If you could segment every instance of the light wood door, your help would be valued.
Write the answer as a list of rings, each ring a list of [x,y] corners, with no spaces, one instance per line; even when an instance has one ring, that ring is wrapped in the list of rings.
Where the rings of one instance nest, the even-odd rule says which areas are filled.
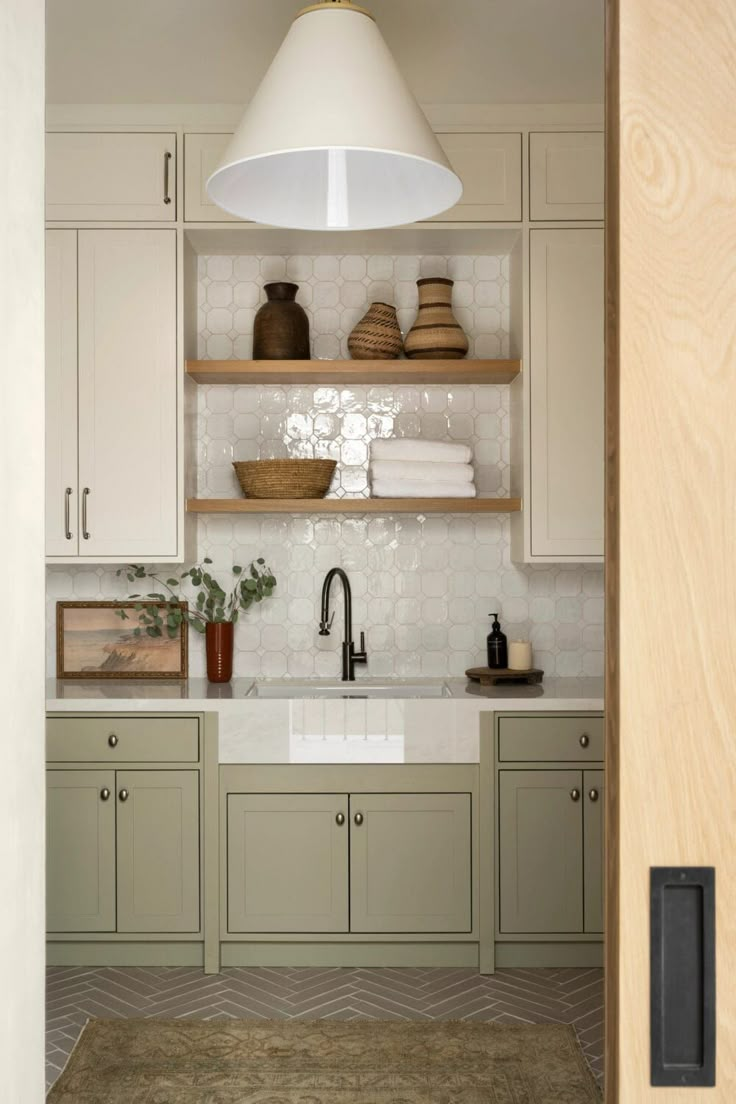
[[[553,770],[500,771],[499,786],[499,917],[501,933],[528,934],[581,933],[584,926],[583,901],[583,827],[582,772]]]
[[[227,811],[228,897],[228,932],[346,932],[348,928],[348,797],[343,794],[229,794]]]
[[[78,553],[79,534],[78,447],[77,370],[77,230],[48,230],[46,236],[46,275],[45,279],[46,407],[45,455],[46,461],[46,556],[69,556]]]
[[[547,132],[530,134],[530,219],[535,220],[551,221],[560,220],[602,220],[604,216],[604,136],[602,132]]]
[[[114,771],[85,770],[77,771],[49,770],[47,775],[46,826],[46,894],[47,928],[48,932],[114,932],[116,925],[116,875],[115,832],[116,812]]]
[[[587,933],[602,933],[604,929],[603,915],[604,833],[603,829],[604,791],[604,771],[586,771],[583,779],[584,815],[584,928]]]
[[[46,135],[46,218],[50,221],[158,221],[171,222],[176,219],[176,135],[171,133],[57,132]]]
[[[469,932],[472,927],[471,851],[471,815],[469,794],[392,794],[354,794],[350,796],[351,931],[360,933],[401,932]]]
[[[455,171],[463,183],[463,194],[459,202],[450,210],[438,215],[433,221],[470,222],[495,222],[518,221],[522,218],[522,172],[521,135],[510,133],[448,133],[437,133],[438,139]]]
[[[79,486],[82,503],[81,557],[172,558],[177,554],[177,368],[176,345],[176,233],[172,230],[80,230],[79,235]]]
[[[196,771],[178,770],[117,771],[117,865],[118,933],[166,932],[197,932],[200,928],[200,864],[199,775]]]
[[[604,241],[602,229],[531,230],[530,239],[531,551],[532,555],[564,561],[595,560],[603,555],[604,479],[604,351],[603,328],[604,306]]]
[[[190,133],[185,136],[185,164],[184,195],[185,220],[191,222],[240,222],[244,221],[224,211],[211,200],[206,190],[206,182],[217,167],[228,143],[233,135],[229,133]]]

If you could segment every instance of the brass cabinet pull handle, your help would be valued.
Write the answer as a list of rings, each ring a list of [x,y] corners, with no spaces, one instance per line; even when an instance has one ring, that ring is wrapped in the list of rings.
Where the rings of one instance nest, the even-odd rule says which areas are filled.
[[[357,826],[361,826],[364,822],[364,818],[363,813],[357,812],[354,817],[354,822]]]
[[[169,186],[170,164],[173,155],[167,151],[164,155],[164,197],[163,202],[168,206],[171,202],[171,197],[169,193]]]
[[[123,802],[127,801],[129,796],[129,791],[124,788],[119,791],[119,801]]]
[[[576,788],[573,788],[570,793],[570,796],[573,802],[579,801],[580,797],[580,790]]]
[[[73,534],[70,529],[70,499],[73,492],[72,487],[66,487],[65,491],[64,510],[64,516],[65,536],[66,540],[72,540]]]
[[[593,787],[589,792],[589,798],[591,802],[597,802],[599,797],[599,791]]]
[[[115,748],[119,741],[117,736],[114,733],[109,735],[108,740],[108,744],[111,748]]]
[[[90,488],[86,487],[83,489],[82,506],[82,520],[83,540],[90,540],[90,534],[87,527],[88,521],[88,497],[90,493]]]
[[[586,733],[580,736],[579,742],[581,747],[586,748],[589,746],[590,740],[589,736]]]
[[[345,815],[341,812],[337,812],[335,819],[337,825],[341,827],[345,824]]]
[[[106,787],[103,787],[100,793],[100,797],[102,801],[108,801],[111,795],[110,789]]]

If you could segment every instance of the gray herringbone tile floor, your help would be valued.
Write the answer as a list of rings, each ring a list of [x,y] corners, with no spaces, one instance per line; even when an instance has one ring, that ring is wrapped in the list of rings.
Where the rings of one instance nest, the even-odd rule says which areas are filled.
[[[564,1022],[574,1024],[589,1065],[600,1080],[603,1073],[603,975],[600,969],[504,969],[489,977],[467,969],[380,969],[294,968],[228,969],[215,976],[205,976],[200,970],[188,968],[68,968],[49,968],[47,980],[47,1082],[50,1086],[58,1076],[88,1018],[143,1017],[221,1019],[229,1018],[458,1019],[512,1023]]]

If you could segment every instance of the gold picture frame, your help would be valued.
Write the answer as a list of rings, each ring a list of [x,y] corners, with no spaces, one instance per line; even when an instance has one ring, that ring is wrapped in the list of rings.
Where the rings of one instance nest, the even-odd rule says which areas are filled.
[[[186,679],[188,675],[188,623],[184,619],[175,638],[169,637],[166,631],[162,637],[152,637],[143,630],[141,636],[134,636],[133,630],[139,626],[136,606],[166,608],[164,603],[149,600],[143,602],[129,601],[58,601],[56,607],[56,678],[64,679]],[[128,620],[120,618],[117,611],[130,611]],[[187,603],[176,603],[183,610],[187,610]]]

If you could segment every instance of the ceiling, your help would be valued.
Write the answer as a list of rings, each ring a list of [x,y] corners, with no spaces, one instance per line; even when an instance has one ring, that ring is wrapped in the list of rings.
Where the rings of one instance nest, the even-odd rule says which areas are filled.
[[[301,3],[296,0],[47,0],[47,101],[51,103],[241,103],[249,100]],[[421,103],[597,103],[603,100],[603,68],[604,0],[366,0],[413,91]]]

